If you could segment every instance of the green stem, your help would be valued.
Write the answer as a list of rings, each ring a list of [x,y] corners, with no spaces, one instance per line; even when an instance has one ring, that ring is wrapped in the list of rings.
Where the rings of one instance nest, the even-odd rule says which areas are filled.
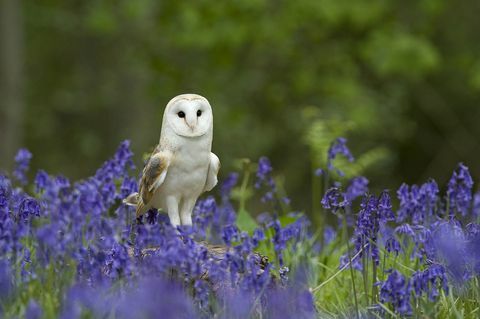
[[[375,285],[376,281],[377,271],[377,267],[374,261],[372,260],[372,297],[372,304],[375,304],[377,295],[377,286]]]
[[[320,206],[321,199],[323,195],[323,191],[320,179],[314,174],[312,178],[312,209],[313,219],[316,225],[318,226],[318,230],[320,234],[320,245],[323,250],[324,242],[323,238],[324,226],[324,213]],[[315,164],[312,160],[312,171],[315,171]]]
[[[382,269],[382,281],[384,281],[385,277],[385,270],[386,258],[386,254],[387,253],[383,252],[383,256]]]
[[[362,263],[363,265],[362,270],[364,287],[366,303],[366,307],[367,306],[369,305],[368,290],[368,268],[369,262],[368,264],[367,254],[364,252],[362,255]],[[370,246],[367,247],[370,248]]]
[[[248,185],[250,177],[250,174],[249,163],[245,163],[244,166],[244,176],[240,190],[239,210],[240,211],[245,211],[246,202],[247,198],[246,192]]]
[[[347,252],[349,260],[349,264],[350,272],[352,283],[352,288],[354,296],[355,307],[356,311],[356,315],[357,319],[361,318],[360,317],[358,303],[356,289],[354,277],[353,265],[352,262],[350,249],[348,232],[346,218],[347,217],[343,216],[342,221],[343,222],[344,234],[347,247]]]

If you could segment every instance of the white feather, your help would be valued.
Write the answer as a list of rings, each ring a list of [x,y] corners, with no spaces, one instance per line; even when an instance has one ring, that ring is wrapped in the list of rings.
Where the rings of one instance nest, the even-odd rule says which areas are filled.
[[[159,146],[159,150],[172,153],[168,168],[168,175],[166,168],[161,174],[157,180],[149,187],[149,191],[154,193],[149,203],[144,203],[146,209],[152,207],[167,210],[172,225],[192,225],[191,215],[197,199],[204,192],[213,188],[217,182],[217,175],[220,163],[218,157],[211,152],[213,133],[213,116],[211,106],[205,98],[194,94],[185,94],[173,98],[167,105],[164,114]]]

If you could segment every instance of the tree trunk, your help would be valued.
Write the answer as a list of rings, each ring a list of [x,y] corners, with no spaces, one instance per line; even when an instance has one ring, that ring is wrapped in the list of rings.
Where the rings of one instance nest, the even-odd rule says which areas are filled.
[[[5,169],[10,170],[13,156],[23,139],[23,122],[22,120],[24,108],[23,67],[23,34],[22,11],[21,0],[0,0],[0,109],[0,170]]]

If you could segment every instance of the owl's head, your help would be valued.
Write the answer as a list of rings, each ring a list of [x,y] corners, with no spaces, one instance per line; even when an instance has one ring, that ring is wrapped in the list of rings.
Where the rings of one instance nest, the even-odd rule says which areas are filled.
[[[184,137],[199,137],[212,132],[213,124],[213,118],[212,109],[207,99],[199,95],[193,94],[183,94],[175,97],[167,104],[164,114],[163,124],[164,128],[167,126],[172,129],[175,134]]]

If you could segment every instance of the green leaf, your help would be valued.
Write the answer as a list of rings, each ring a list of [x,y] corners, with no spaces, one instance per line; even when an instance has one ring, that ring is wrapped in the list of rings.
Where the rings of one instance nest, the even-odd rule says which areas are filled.
[[[299,218],[287,215],[283,215],[278,218],[282,226],[283,227],[284,227],[294,222]]]
[[[245,210],[239,210],[237,217],[237,225],[241,231],[245,231],[251,234],[258,226],[254,218]]]

